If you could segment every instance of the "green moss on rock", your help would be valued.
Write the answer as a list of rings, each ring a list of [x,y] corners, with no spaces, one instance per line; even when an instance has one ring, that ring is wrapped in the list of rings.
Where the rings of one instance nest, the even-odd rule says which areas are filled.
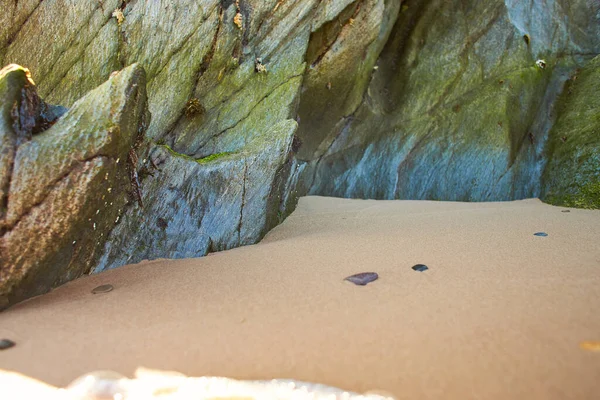
[[[201,164],[206,163],[208,163],[224,157],[228,155],[235,154],[234,152],[223,152],[219,153],[216,153],[202,158],[196,159],[197,162]]]
[[[548,156],[549,160],[543,178],[542,199],[552,204],[575,207],[600,209],[600,99],[597,95],[600,91],[600,57],[596,57],[591,61],[579,72],[570,79],[566,86],[557,108],[559,115],[556,125],[551,132],[547,147]]]
[[[168,151],[169,154],[173,156],[196,162],[200,164],[205,164],[210,162],[215,161],[224,157],[235,154],[235,152],[222,152],[209,155],[205,157],[199,158],[195,158],[188,155],[177,152],[169,146],[165,144],[160,144],[159,147],[161,147]]]
[[[562,196],[552,195],[545,199],[550,204],[558,205],[577,208],[590,209],[600,209],[600,181],[590,182],[581,186],[576,194],[568,193]]]

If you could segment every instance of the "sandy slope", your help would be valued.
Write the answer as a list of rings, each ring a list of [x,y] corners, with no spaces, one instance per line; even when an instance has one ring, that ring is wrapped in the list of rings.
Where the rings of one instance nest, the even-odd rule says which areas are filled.
[[[189,260],[144,262],[75,281],[47,295],[27,301],[0,314],[0,335],[18,342],[14,348],[0,352],[0,369],[14,370],[56,385],[64,385],[82,373],[106,368],[130,375],[137,366],[176,370],[192,376],[215,375],[244,379],[289,378],[323,383],[361,392],[371,389],[384,389],[403,399],[591,399],[600,394],[600,353],[579,348],[582,341],[600,341],[600,211],[569,211],[532,200],[503,203],[450,203],[403,201],[368,201],[310,197],[301,199],[298,209],[260,244]],[[342,280],[350,273],[378,271],[380,279],[362,288]],[[116,287],[111,293],[91,295],[91,288],[108,282]],[[415,272],[410,267],[418,262],[430,266],[427,272]],[[548,232],[548,237],[533,236],[538,231]]]

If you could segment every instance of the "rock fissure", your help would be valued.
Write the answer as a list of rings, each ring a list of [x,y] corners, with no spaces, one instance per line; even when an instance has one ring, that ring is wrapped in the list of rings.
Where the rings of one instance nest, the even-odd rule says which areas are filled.
[[[246,183],[248,171],[248,166],[247,161],[248,160],[244,159],[244,169],[242,187],[241,202],[240,207],[239,222],[237,227],[238,239],[238,245],[241,245],[242,241],[241,239],[243,219],[244,215],[245,200],[246,194]]]
[[[468,57],[473,47],[491,28],[500,16],[500,5],[495,10],[493,16],[483,28],[476,32],[468,34],[464,46],[459,55],[461,66],[459,70],[452,81],[445,87],[443,92],[436,102],[426,112],[430,114],[440,106],[451,92],[454,90],[463,77],[469,66],[469,61]]]
[[[223,16],[224,12],[223,7],[219,5],[219,11],[217,27],[213,36],[209,50],[203,57],[197,70],[194,74],[194,81],[191,87],[191,92],[194,93],[201,78],[208,69],[216,51],[217,43],[223,22]],[[173,123],[172,123],[159,138],[165,138],[172,137],[174,129],[180,124],[182,119],[186,117],[186,112],[185,107],[180,112],[179,117],[175,119]],[[202,24],[200,24],[198,28],[200,28]]]
[[[273,33],[273,32],[278,26],[274,24],[269,25],[268,28],[263,31],[261,29],[263,28],[263,24],[261,22],[260,29],[257,29],[257,42],[260,42]],[[277,19],[280,21],[283,21],[296,10],[294,7],[290,6],[286,8],[286,12],[281,15],[277,15]],[[269,16],[264,19],[269,20],[275,19],[275,13],[281,8],[276,5]],[[277,4],[280,5],[285,2],[281,2]],[[302,5],[302,2],[299,2],[299,5]]]
[[[31,12],[27,15],[22,23],[21,22],[18,30],[17,30],[7,38],[6,46],[8,47],[12,45],[12,44],[19,34],[21,32],[22,28],[26,26],[28,22],[31,17],[37,10],[41,4],[44,0],[39,0],[37,4]],[[14,13],[16,13],[17,12],[18,0],[15,0],[14,9]]]
[[[88,19],[84,21],[84,23],[80,25],[70,41],[64,47],[59,55],[54,58],[54,62],[50,66],[48,70],[53,72],[56,68],[56,65],[61,61],[65,53],[69,51],[74,42],[78,40],[81,32],[86,28],[89,28],[89,23],[94,17],[97,11],[103,12],[98,5],[90,14]],[[111,20],[107,18],[92,38],[82,47],[80,55],[66,68],[64,74],[48,89],[48,93],[52,93],[68,73],[81,59],[86,49],[100,31],[103,26]],[[38,86],[42,86],[45,82],[45,76],[41,76],[38,80]]]
[[[76,57],[68,68],[64,72],[61,76],[57,78],[55,84],[48,89],[46,97],[52,97],[75,66],[80,63],[84,65],[85,63],[85,52],[89,49],[89,45],[96,39],[106,25],[111,22],[111,18],[107,18],[105,22],[99,28],[95,34],[81,50],[79,57]],[[61,55],[57,57],[55,62],[52,66],[51,70],[53,70],[55,65],[59,62],[62,57],[68,50],[69,45],[65,49]],[[116,59],[120,59],[121,42],[121,38],[119,36],[117,39],[118,44],[117,55]],[[121,67],[124,68],[124,63],[121,62]],[[85,27],[83,26],[79,29],[81,30]],[[39,84],[40,85],[44,82],[40,81]],[[90,21],[93,17],[93,14],[90,18]],[[100,7],[99,10],[103,11]]]
[[[149,77],[148,83],[151,84],[154,79],[162,73],[176,55],[188,44],[189,40],[197,34],[199,29],[201,29],[203,25],[218,6],[215,3],[215,7],[208,11],[200,23],[194,28],[192,32],[185,37],[178,47],[171,52],[161,67],[159,67],[156,73]],[[202,60],[200,69],[197,74],[199,79],[206,70],[214,53],[217,39],[220,29],[220,25],[222,22],[222,16],[223,10],[219,7],[219,21],[209,52],[207,55],[207,60]],[[206,63],[207,64],[202,71],[202,66]],[[195,87],[196,85],[191,86]]]
[[[218,20],[218,24],[214,35],[211,44],[210,48],[207,54],[203,58],[200,64],[199,70],[196,75],[197,76],[196,83],[193,87],[195,88],[201,76],[207,71],[216,51],[217,43],[220,31],[222,27],[223,21],[224,9],[220,6]]]
[[[312,33],[311,38],[308,43],[315,42],[313,36],[320,35],[332,28],[334,28],[334,37],[330,39],[327,39],[320,51],[314,50],[315,54],[310,56],[311,49],[307,49],[307,63],[313,68],[317,66],[338,40],[344,28],[352,22],[349,21],[353,20],[361,9],[361,5],[364,0],[356,0],[345,8],[340,14],[345,14],[352,13],[343,21],[339,21],[339,14],[337,19],[329,22],[325,24],[318,30]]]
[[[240,119],[232,125],[214,134],[209,140],[212,140],[221,136],[229,131],[234,129],[241,123],[242,123],[252,115],[255,109],[259,106],[274,93],[278,89],[283,86],[287,84],[294,79],[299,78],[303,76],[303,74],[297,74],[291,76],[284,81],[280,83],[267,93],[253,105],[251,109]]]

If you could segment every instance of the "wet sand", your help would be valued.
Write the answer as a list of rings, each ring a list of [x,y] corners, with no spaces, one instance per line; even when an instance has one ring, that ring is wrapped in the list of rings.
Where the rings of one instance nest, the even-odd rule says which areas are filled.
[[[372,201],[303,197],[296,211],[259,244],[194,259],[148,261],[80,279],[0,313],[0,337],[15,341],[17,346],[0,352],[0,369],[15,371],[60,387],[89,371],[109,369],[131,376],[138,366],[179,371],[191,376],[225,376],[238,379],[288,378],[317,382],[359,392],[375,389],[390,392],[400,399],[592,399],[600,393],[600,353],[581,345],[587,341],[600,341],[600,211],[570,210],[546,205],[535,199],[502,203],[459,203],[412,201]],[[377,272],[380,278],[362,287],[343,279],[361,272]],[[105,283],[115,286],[111,292],[92,294],[90,290]],[[426,264],[429,269],[421,273],[412,269],[415,264]],[[548,237],[533,236],[544,231]]]

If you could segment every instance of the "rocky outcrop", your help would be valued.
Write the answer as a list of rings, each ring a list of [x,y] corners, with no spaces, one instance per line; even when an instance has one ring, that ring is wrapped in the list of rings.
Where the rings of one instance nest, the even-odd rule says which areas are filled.
[[[143,69],[135,65],[118,74],[74,104],[58,121],[42,119],[49,126],[40,125],[40,117],[43,113],[35,110],[53,109],[40,100],[27,70],[11,65],[0,72],[0,96],[3,100],[0,124],[3,143],[2,181],[6,183],[3,194],[2,233],[0,244],[2,259],[0,282],[0,297],[11,303],[45,291],[54,286],[88,272],[94,266],[105,239],[125,207],[132,189],[130,179],[137,166],[133,161],[136,144],[142,138],[148,119],[146,104],[145,77]]]
[[[248,144],[233,152],[222,153],[196,159],[176,152],[166,145],[159,145],[152,150],[148,158],[159,168],[155,175],[144,180],[144,193],[154,193],[160,196],[147,195],[144,209],[136,208],[125,214],[109,238],[102,258],[95,268],[96,272],[141,259],[197,257],[212,252],[255,243],[261,239],[268,230],[280,222],[282,216],[279,209],[289,171],[291,142],[298,124],[293,120],[284,120],[253,138]]]
[[[554,104],[570,72],[600,51],[598,15],[600,5],[582,1],[521,2],[515,1],[413,1],[404,1],[393,31],[374,67],[369,84],[359,105],[345,111],[344,116],[318,126],[300,124],[300,137],[311,151],[298,153],[306,163],[303,174],[308,193],[349,197],[396,199],[420,199],[474,201],[509,200],[540,196],[540,177],[546,162],[545,146],[549,131],[556,117]],[[330,91],[322,90],[324,106],[306,97],[300,107],[301,121],[321,109],[333,109],[349,97],[336,95],[333,83]],[[328,84],[327,77],[316,82],[304,81],[312,87],[325,88]],[[536,60],[545,60],[545,69],[536,65]]]
[[[548,163],[542,181],[543,199],[553,204],[575,207],[600,209],[600,96],[600,56],[598,56],[580,70],[574,71],[557,106],[559,118],[551,131],[548,146]]]
[[[138,62],[147,72],[148,109],[153,114],[146,131],[147,147],[139,151],[141,207],[135,199],[122,206],[117,223],[95,245],[94,272],[155,257],[191,257],[255,242],[293,209],[297,196],[312,194],[381,199],[425,199],[481,201],[518,199],[575,192],[555,179],[584,146],[593,160],[598,151],[588,140],[568,151],[553,144],[563,128],[552,126],[570,106],[555,107],[566,81],[600,52],[600,3],[583,0],[490,0],[313,0],[89,1],[72,3],[40,1],[15,2],[4,0],[0,17],[0,62],[26,65],[36,78],[40,95],[49,101],[70,107],[117,71]],[[580,175],[581,188],[594,180],[594,167]],[[574,89],[573,96],[591,96],[582,89]]]

